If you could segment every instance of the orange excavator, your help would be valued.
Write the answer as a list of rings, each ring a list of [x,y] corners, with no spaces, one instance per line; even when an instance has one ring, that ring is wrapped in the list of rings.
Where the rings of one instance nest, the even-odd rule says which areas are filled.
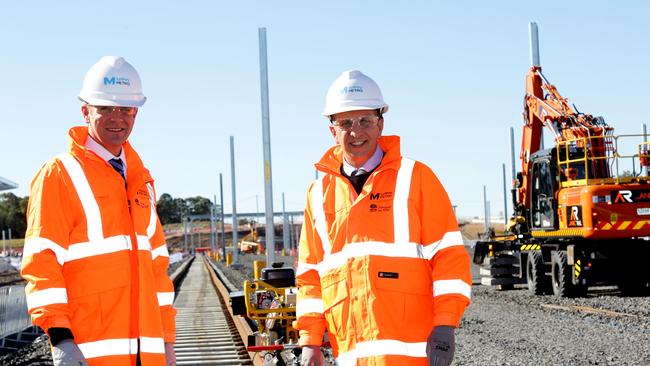
[[[650,287],[650,271],[646,269],[650,253],[650,178],[647,173],[650,162],[650,147],[646,134],[617,136],[603,118],[578,112],[543,75],[539,60],[537,24],[530,23],[531,66],[526,77],[526,91],[523,117],[524,121],[521,154],[522,171],[517,173],[512,194],[514,213],[502,236],[493,235],[476,243],[473,261],[481,266],[482,283],[507,289],[524,282],[533,294],[552,293],[559,297],[585,295],[589,286],[615,283],[624,294],[647,294]],[[545,127],[553,137],[554,145],[551,149],[540,149]]]

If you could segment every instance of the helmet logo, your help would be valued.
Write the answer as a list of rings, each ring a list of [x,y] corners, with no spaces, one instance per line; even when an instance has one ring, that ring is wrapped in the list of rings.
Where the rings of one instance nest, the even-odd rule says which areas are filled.
[[[356,93],[363,93],[364,91],[362,86],[346,86],[342,88],[341,88],[339,93],[343,95],[345,94]]]
[[[114,76],[110,78],[108,77],[104,77],[103,81],[105,86],[106,85],[121,85],[130,86],[130,81],[128,78],[122,77],[116,77]]]

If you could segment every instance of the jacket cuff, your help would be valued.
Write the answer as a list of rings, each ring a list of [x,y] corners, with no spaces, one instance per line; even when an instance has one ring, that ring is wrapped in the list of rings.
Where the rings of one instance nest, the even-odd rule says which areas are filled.
[[[48,329],[47,333],[50,339],[51,346],[55,346],[61,342],[70,339],[74,340],[74,336],[70,329],[64,328],[53,327]]]
[[[323,333],[318,334],[318,333],[309,332],[302,330],[300,332],[299,345],[302,346],[321,346],[323,338]]]
[[[460,319],[455,313],[451,312],[442,312],[434,315],[434,326],[450,326],[456,328],[458,327]]]

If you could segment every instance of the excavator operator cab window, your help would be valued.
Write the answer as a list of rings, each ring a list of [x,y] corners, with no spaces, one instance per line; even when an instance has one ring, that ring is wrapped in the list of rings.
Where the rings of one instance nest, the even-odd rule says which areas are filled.
[[[553,203],[555,198],[554,194],[553,181],[557,178],[552,174],[549,160],[540,160],[534,162],[533,169],[533,181],[531,199],[531,209],[533,227],[542,228],[554,228],[554,214]]]

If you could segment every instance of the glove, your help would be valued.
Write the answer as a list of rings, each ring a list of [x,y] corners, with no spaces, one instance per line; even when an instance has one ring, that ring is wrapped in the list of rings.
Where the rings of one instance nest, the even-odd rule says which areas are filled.
[[[303,346],[302,348],[301,361],[300,366],[324,366],[324,361],[323,357],[322,352],[319,346]]]
[[[86,360],[78,346],[76,345],[72,339],[67,339],[58,343],[52,347],[52,354],[53,362],[54,366],[89,366]]]
[[[435,326],[427,340],[426,351],[429,363],[429,366],[449,366],[453,359],[455,348],[455,340],[454,327],[448,326]]]
[[[166,365],[169,366],[175,366],[176,364],[176,358],[174,348],[174,344],[172,343],[165,343],[165,347]]]

